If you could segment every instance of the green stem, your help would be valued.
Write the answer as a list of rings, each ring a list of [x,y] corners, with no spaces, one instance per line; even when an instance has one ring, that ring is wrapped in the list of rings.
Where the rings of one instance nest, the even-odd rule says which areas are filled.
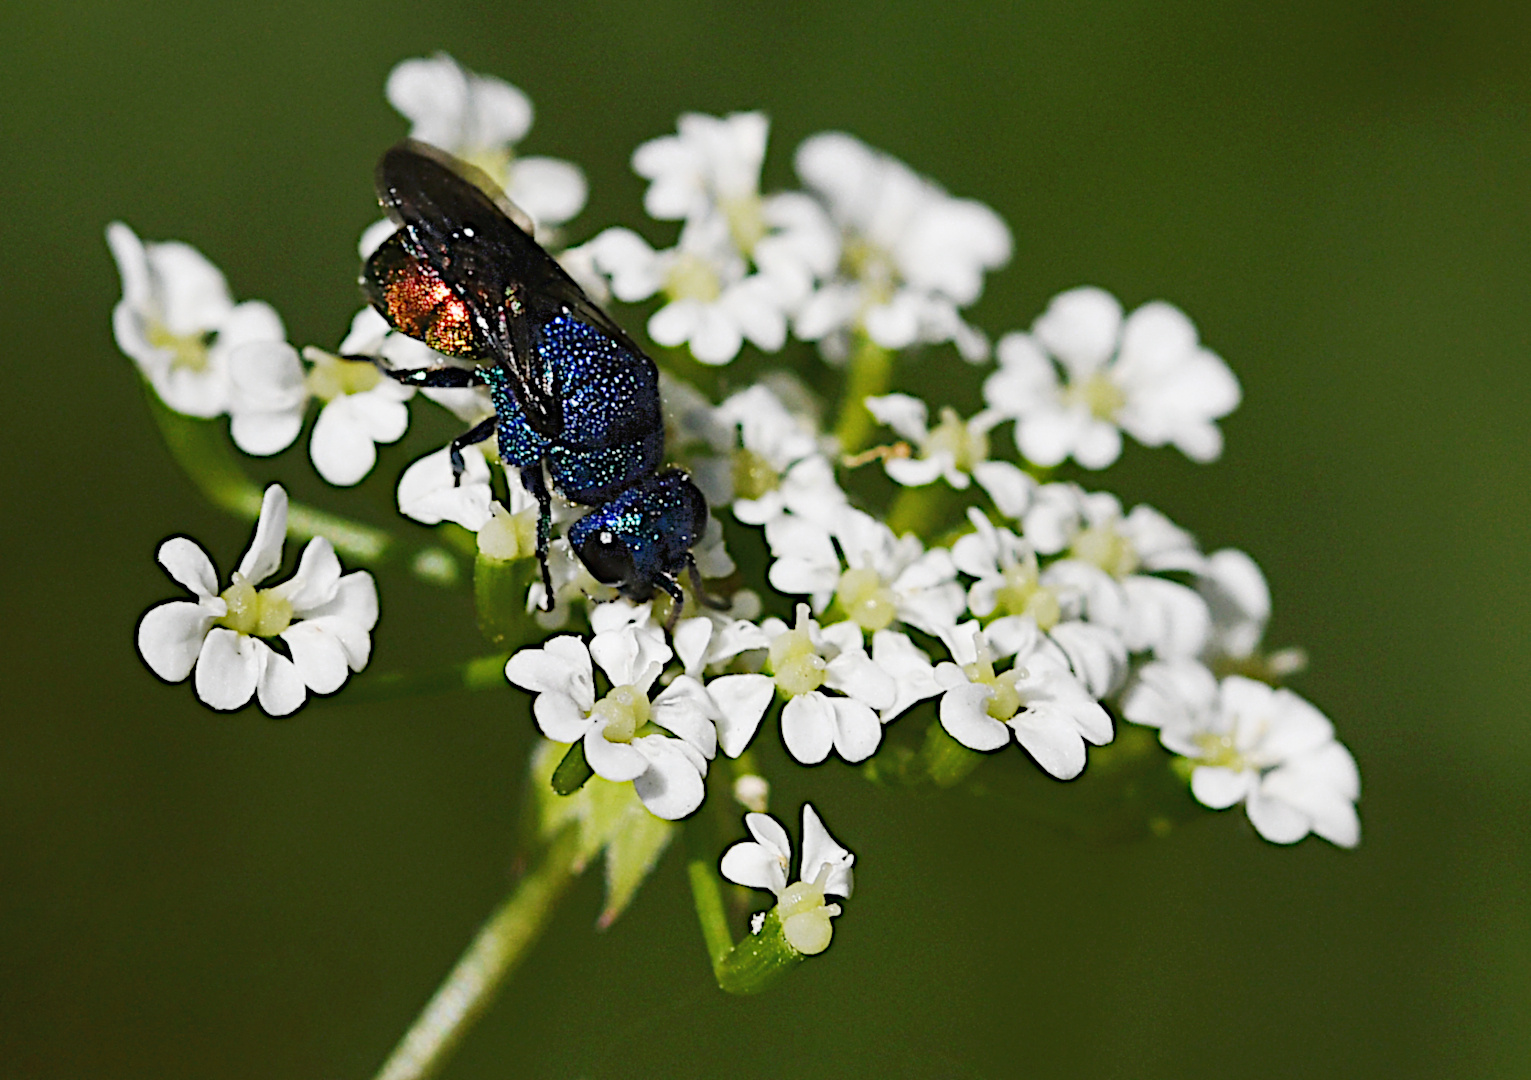
[[[846,383],[835,430],[842,453],[853,454],[864,448],[877,422],[864,405],[865,397],[886,394],[891,382],[893,353],[865,337],[861,337],[850,360]]]
[[[688,873],[696,912],[715,976],[721,978],[724,963],[733,947],[732,935],[727,920],[717,877],[709,863],[701,859],[692,859],[688,865]]]
[[[418,1080],[438,1074],[464,1035],[478,1019],[547,924],[560,897],[576,877],[575,860],[578,853],[578,828],[568,827],[557,836],[540,861],[524,877],[486,923],[376,1076],[378,1080]]]
[[[482,691],[506,687],[505,666],[511,654],[503,652],[478,657],[459,663],[437,668],[374,673],[362,676],[347,687],[344,700],[347,704],[389,700],[412,696],[450,692],[457,690]]]
[[[246,475],[217,422],[197,419],[174,412],[145,384],[150,410],[173,457],[187,475],[211,503],[236,516],[252,522],[259,517],[264,490]],[[357,563],[371,566],[385,561],[394,539],[385,531],[290,500],[288,515],[288,534],[303,538],[322,536],[330,540],[337,552]]]

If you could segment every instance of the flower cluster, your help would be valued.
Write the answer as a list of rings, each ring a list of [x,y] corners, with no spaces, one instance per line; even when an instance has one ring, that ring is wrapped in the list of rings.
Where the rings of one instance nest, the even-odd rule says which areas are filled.
[[[584,174],[564,161],[518,155],[533,113],[521,90],[439,55],[398,64],[386,88],[414,138],[450,152],[509,193],[508,212],[596,297],[651,304],[648,339],[710,365],[734,364],[727,384],[692,385],[676,373],[698,368],[659,351],[665,447],[709,501],[710,521],[691,551],[689,591],[667,574],[657,601],[636,603],[596,580],[565,534],[590,509],[554,495],[549,523],[536,473],[505,465],[496,445],[516,407],[452,371],[446,389],[397,383],[389,371],[466,365],[404,335],[371,308],[356,315],[335,350],[293,347],[269,305],[234,301],[221,272],[186,244],[143,242],[122,223],[106,230],[124,285],[113,319],[118,343],[170,411],[203,420],[228,415],[231,441],[246,454],[269,457],[294,443],[312,412],[309,458],[330,485],[360,484],[424,399],[476,427],[477,444],[435,450],[399,471],[394,497],[403,516],[435,528],[473,559],[479,622],[496,646],[493,681],[529,692],[537,730],[562,749],[552,787],[564,795],[597,776],[653,829],[690,815],[721,785],[747,807],[748,840],[722,854],[721,875],[777,897],[752,936],[769,923],[794,961],[825,949],[854,861],[805,803],[798,872],[754,755],[759,737],[777,739],[796,764],[866,763],[906,731],[967,768],[1002,752],[1063,781],[1080,776],[1125,722],[1157,729],[1166,768],[1206,808],[1243,805],[1256,832],[1279,844],[1314,834],[1342,847],[1359,843],[1359,770],[1326,717],[1282,683],[1306,665],[1301,650],[1262,647],[1272,596],[1258,564],[1238,549],[1210,551],[1161,511],[1069,479],[1115,462],[1126,434],[1147,447],[1174,446],[1196,463],[1216,460],[1240,384],[1180,309],[1156,300],[1130,311],[1099,287],[1063,291],[1024,329],[1002,334],[990,365],[989,336],[963,314],[1011,254],[1011,231],[990,207],[952,195],[905,164],[838,131],[808,137],[793,155],[800,190],[761,193],[769,124],[761,112],[681,116],[675,133],[644,142],[631,157],[652,219],[679,224],[675,245],[660,250],[620,225],[560,251],[563,231],[586,204]],[[184,537],[165,541],[158,560],[195,598],[160,604],[141,619],[137,644],[148,667],[167,681],[187,679],[208,706],[286,715],[366,667],[379,602],[368,571],[346,573],[313,514],[296,573],[272,588],[287,530],[288,498],[275,484],[266,489],[251,548],[222,592],[208,555]],[[892,386],[892,352],[943,344],[980,370],[984,408],[972,415]],[[847,367],[835,422],[803,380],[745,352],[778,353],[796,337],[802,363]],[[724,540],[764,556],[758,581],[743,576]],[[364,258],[396,227],[382,221],[361,239]],[[878,460],[891,484],[856,474]],[[662,851],[665,833],[650,833],[643,850]],[[452,555],[432,547],[418,568]]]

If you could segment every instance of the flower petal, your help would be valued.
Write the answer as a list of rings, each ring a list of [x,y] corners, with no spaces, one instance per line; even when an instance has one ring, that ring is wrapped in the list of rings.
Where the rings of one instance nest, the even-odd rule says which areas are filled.
[[[648,763],[648,769],[633,780],[634,791],[647,809],[658,817],[668,820],[684,818],[700,806],[705,796],[705,786],[693,750],[683,741],[655,735],[634,740],[633,747]]]
[[[199,597],[209,599],[217,595],[217,577],[215,569],[205,551],[193,541],[184,537],[172,537],[161,544],[157,554],[157,560],[174,580]]]
[[[226,711],[242,707],[254,693],[271,651],[265,642],[221,627],[212,629],[204,640],[196,663],[194,687],[199,698],[213,708]]]
[[[707,684],[707,689],[717,707],[715,722],[718,740],[724,753],[731,758],[736,758],[747,749],[775,692],[775,682],[768,676],[761,674],[735,674],[718,677]]]
[[[137,647],[146,665],[160,678],[172,683],[184,680],[192,671],[215,617],[205,606],[191,601],[172,601],[154,607],[144,615],[138,626]]]
[[[306,700],[304,681],[293,661],[271,650],[266,659],[265,669],[258,682],[256,692],[260,707],[270,716],[286,716],[297,710]]]
[[[279,569],[287,523],[288,497],[281,485],[272,484],[266,489],[254,536],[250,547],[240,564],[238,571],[250,584],[258,584]]]
[[[780,722],[782,738],[792,756],[800,763],[811,765],[823,762],[833,747],[835,736],[835,712],[827,696],[816,690],[793,698],[783,707]]]

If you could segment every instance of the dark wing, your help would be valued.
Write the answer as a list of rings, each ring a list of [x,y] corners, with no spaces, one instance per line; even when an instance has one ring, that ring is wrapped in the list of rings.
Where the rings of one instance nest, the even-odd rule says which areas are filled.
[[[598,308],[547,252],[511,218],[515,210],[503,196],[496,198],[493,184],[477,170],[426,144],[405,140],[384,153],[375,174],[379,198],[390,217],[403,227],[397,235],[405,252],[429,266],[436,278],[464,302],[472,323],[471,338],[482,359],[498,362],[508,371],[529,424],[542,435],[555,439],[562,430],[562,395],[550,367],[541,361],[537,346],[543,326],[567,310],[573,317],[595,328],[635,355],[643,354],[622,329]]]

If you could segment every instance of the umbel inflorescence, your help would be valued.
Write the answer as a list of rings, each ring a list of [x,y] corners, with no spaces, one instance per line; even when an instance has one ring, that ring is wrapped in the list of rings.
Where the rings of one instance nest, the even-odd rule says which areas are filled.
[[[1359,842],[1357,766],[1320,711],[1280,683],[1303,668],[1302,653],[1263,647],[1271,596],[1256,562],[1233,548],[1208,553],[1166,515],[1076,480],[1117,461],[1124,436],[1207,463],[1221,454],[1220,420],[1240,403],[1240,385],[1179,308],[1157,301],[1129,310],[1093,286],[1063,291],[1024,329],[1003,328],[996,344],[963,314],[1012,252],[1011,233],[998,215],[842,132],[812,135],[794,152],[797,190],[760,192],[769,125],[763,114],[690,115],[633,153],[649,217],[679,225],[673,245],[659,250],[620,225],[570,246],[587,187],[578,166],[516,151],[531,126],[531,104],[518,89],[440,56],[401,62],[388,79],[387,98],[411,123],[409,135],[483,171],[575,281],[631,331],[644,329],[661,373],[668,457],[706,494],[712,518],[693,552],[706,592],[723,603],[632,602],[595,579],[563,538],[578,509],[554,503],[549,595],[535,564],[538,503],[488,440],[465,448],[459,477],[444,446],[392,476],[401,515],[437,530],[407,564],[415,574],[450,585],[471,558],[478,623],[508,655],[492,681],[528,692],[536,727],[554,746],[536,757],[545,837],[578,819],[585,858],[604,846],[615,893],[630,895],[682,820],[712,795],[744,803],[750,836],[707,869],[778,898],[733,952],[708,937],[720,982],[748,991],[776,961],[753,938],[776,934],[784,957],[822,952],[851,887],[851,857],[806,805],[797,871],[754,747],[778,736],[792,763],[865,762],[869,777],[957,781],[988,753],[1067,781],[1127,726],[1158,730],[1162,767],[1206,807],[1244,806],[1255,831],[1280,844],[1315,834],[1343,847]],[[309,457],[323,480],[345,487],[379,474],[377,446],[399,440],[418,409],[448,409],[467,428],[496,415],[488,389],[401,386],[387,372],[456,364],[364,307],[332,349],[293,346],[269,305],[234,301],[219,270],[184,243],[148,242],[116,222],[106,232],[124,284],[113,328],[154,395],[162,425],[228,416],[231,442],[247,456],[272,456],[309,429]],[[400,547],[384,532],[288,503],[283,491],[221,493],[193,452],[180,461],[223,504],[258,518],[255,543],[225,589],[202,550],[183,538],[165,542],[159,561],[193,597],[151,609],[137,629],[143,660],[167,681],[188,678],[208,706],[285,715],[365,668],[378,606],[373,576],[336,560],[385,565]],[[896,354],[918,352],[921,367],[975,368],[985,407],[972,416],[892,384]],[[313,536],[292,578],[271,588],[286,532]],[[362,235],[359,255],[369,257],[397,228],[385,220]],[[899,721],[917,737],[881,766]],[[647,837],[616,871],[625,828]]]

